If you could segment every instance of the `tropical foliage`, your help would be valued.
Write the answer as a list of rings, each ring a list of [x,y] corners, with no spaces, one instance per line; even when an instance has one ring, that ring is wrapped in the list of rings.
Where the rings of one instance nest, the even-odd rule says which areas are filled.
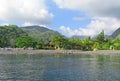
[[[120,50],[120,39],[116,39],[106,38],[105,39],[104,32],[103,30],[101,33],[100,31],[100,35],[99,33],[95,38],[90,39],[92,38],[89,37],[85,39],[70,38],[66,38],[63,36],[55,36],[51,38],[51,44],[54,45],[55,49],[57,48],[58,49],[67,49],[82,50]]]
[[[17,38],[23,36],[27,36],[27,34],[21,29],[17,26],[15,25],[7,25],[9,26],[6,25],[4,26],[0,26],[0,47],[14,47],[15,46],[15,42]]]
[[[89,37],[88,37],[84,39],[72,38],[68,38],[64,36],[59,34],[59,33],[52,32],[51,30],[47,30],[46,32],[46,28],[42,28],[44,32],[37,27],[38,28],[35,28],[35,31],[37,31],[36,35],[34,36],[36,36],[38,32],[42,32],[41,34],[36,37],[32,36],[32,34],[29,35],[28,33],[30,33],[34,28],[30,29],[30,31],[27,30],[29,30],[28,28],[24,28],[24,31],[20,28],[15,25],[9,25],[7,26],[0,26],[0,47],[4,48],[5,47],[11,47],[16,48],[14,47],[26,48],[31,47],[35,49],[47,49],[64,50],[120,50],[120,40],[119,38],[113,39],[109,38],[105,38],[104,31],[102,31],[97,35],[93,38]]]
[[[63,36],[58,36],[56,35],[52,37],[51,40],[50,44],[54,46],[55,49],[66,49],[68,43],[68,39]]]
[[[25,48],[29,47],[33,47],[34,45],[34,39],[28,36],[23,36],[19,37],[16,41],[16,46],[19,47],[23,47]]]

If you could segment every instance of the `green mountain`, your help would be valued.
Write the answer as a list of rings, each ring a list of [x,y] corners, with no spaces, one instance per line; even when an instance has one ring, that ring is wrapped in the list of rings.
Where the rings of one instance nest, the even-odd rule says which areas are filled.
[[[120,38],[120,28],[119,28],[113,32],[111,36],[113,38]]]
[[[52,30],[49,29],[41,26],[24,26],[26,27],[22,27],[20,28],[30,36],[35,39],[38,40],[41,38],[42,38],[47,41],[50,41],[51,36],[56,35],[62,35],[56,31]]]
[[[25,36],[28,34],[26,33],[21,29],[17,26],[15,25],[10,25],[6,26],[0,26],[0,47],[9,46],[15,46],[13,45],[16,39],[21,36]]]
[[[10,25],[8,26],[0,26],[0,36],[5,36],[6,38],[13,39],[17,38],[24,35],[27,35],[27,33],[26,33],[20,28],[15,25]]]

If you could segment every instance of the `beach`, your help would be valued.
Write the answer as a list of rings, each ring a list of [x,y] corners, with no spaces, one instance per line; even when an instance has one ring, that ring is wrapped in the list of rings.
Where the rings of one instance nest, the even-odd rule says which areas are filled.
[[[2,49],[1,51],[0,49],[0,54],[101,54],[105,55],[114,54],[120,54],[120,51],[118,50],[102,50],[92,51],[88,51],[74,50],[40,50],[26,49]]]

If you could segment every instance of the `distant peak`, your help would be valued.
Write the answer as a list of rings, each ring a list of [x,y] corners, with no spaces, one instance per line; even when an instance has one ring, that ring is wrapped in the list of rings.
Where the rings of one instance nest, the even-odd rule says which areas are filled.
[[[120,36],[120,27],[116,30],[115,30],[111,36],[112,38],[116,38],[119,34]]]

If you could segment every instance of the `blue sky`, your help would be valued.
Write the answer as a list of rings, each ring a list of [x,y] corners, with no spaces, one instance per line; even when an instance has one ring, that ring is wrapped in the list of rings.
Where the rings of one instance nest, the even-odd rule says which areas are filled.
[[[39,25],[43,25],[49,28],[57,31],[69,37],[69,36],[78,35],[86,35],[93,36],[97,34],[102,30],[106,31],[105,32],[105,34],[110,34],[115,30],[120,27],[120,10],[119,12],[120,6],[120,1],[118,0],[115,1],[116,0],[0,0],[0,23],[1,25],[10,24],[15,24],[20,26]],[[114,5],[113,3],[114,2]]]

